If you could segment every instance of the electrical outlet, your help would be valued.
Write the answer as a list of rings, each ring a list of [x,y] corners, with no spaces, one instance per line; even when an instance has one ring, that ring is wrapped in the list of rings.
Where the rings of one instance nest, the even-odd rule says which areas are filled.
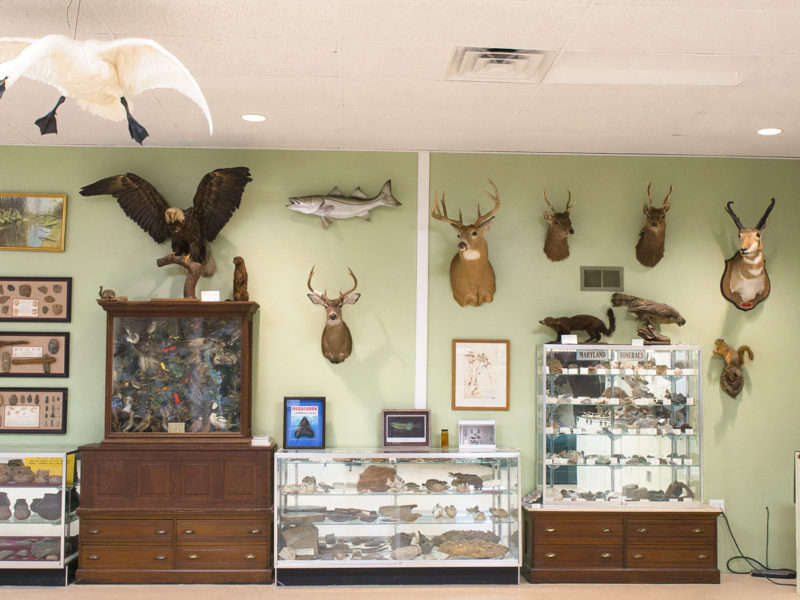
[[[709,499],[709,505],[713,507],[718,508],[724,512],[725,508],[725,503],[724,499]]]

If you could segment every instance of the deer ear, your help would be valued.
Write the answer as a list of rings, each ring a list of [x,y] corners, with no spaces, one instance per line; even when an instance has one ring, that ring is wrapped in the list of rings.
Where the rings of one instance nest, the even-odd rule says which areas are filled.
[[[453,228],[458,232],[460,233],[460,228],[458,224],[454,223],[450,223]]]
[[[307,295],[313,304],[320,305],[324,305],[324,303],[320,297],[315,294],[307,294]]]
[[[478,226],[477,229],[482,233],[484,233],[489,230],[492,223],[495,217],[493,215],[492,217]]]
[[[351,305],[356,303],[359,299],[361,294],[359,293],[351,293],[347,295],[346,295],[342,302],[345,304],[349,304]]]
[[[670,201],[668,200],[666,200],[663,205],[662,208],[666,214],[670,207]]]

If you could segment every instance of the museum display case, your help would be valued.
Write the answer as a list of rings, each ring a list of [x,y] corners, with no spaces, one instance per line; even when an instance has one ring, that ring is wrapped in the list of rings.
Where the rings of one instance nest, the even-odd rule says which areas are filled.
[[[512,449],[449,452],[438,448],[427,451],[350,450],[344,449],[316,451],[289,450],[276,453],[275,482],[276,513],[275,524],[276,581],[280,584],[385,583],[514,583],[518,582],[520,510],[519,493],[519,452]]]
[[[259,306],[253,302],[206,302],[179,300],[157,300],[140,302],[113,299],[97,301],[107,314],[105,441],[164,440],[189,442],[201,440],[222,442],[249,440],[250,434],[252,319]]]
[[[7,585],[65,585],[69,582],[78,553],[78,519],[76,513],[80,499],[79,488],[79,462],[76,450],[59,452],[17,448],[12,452],[0,451],[0,583]]]
[[[698,504],[702,501],[702,469],[701,350],[695,346],[656,346],[572,345],[546,344],[539,350],[537,358],[537,489],[542,490],[543,505],[584,503],[605,504],[653,503]]]

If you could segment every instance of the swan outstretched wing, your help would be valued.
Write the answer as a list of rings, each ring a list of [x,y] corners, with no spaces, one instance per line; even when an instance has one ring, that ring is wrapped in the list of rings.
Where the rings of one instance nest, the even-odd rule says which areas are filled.
[[[210,134],[213,131],[213,124],[207,103],[197,82],[183,64],[173,55],[156,42],[147,39],[128,38],[101,44],[97,54],[116,68],[120,86],[125,93],[132,96],[149,89],[160,88],[172,88],[189,98],[200,107],[208,122]]]

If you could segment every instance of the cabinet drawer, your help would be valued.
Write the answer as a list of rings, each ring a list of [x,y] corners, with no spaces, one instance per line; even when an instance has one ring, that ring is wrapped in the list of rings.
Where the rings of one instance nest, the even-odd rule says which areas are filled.
[[[716,568],[716,551],[714,546],[682,547],[671,548],[662,546],[646,546],[633,544],[626,549],[626,567],[631,568],[664,567],[709,568]]]
[[[198,520],[177,520],[177,539],[179,544],[192,543],[192,540],[201,539],[237,538],[262,542],[267,542],[270,529],[266,520],[220,520],[216,521]]]
[[[542,540],[568,540],[572,543],[587,543],[592,544],[605,543],[606,540],[621,541],[623,536],[623,521],[621,517],[605,516],[599,518],[583,519],[535,519],[533,528],[534,538],[538,542]]]
[[[145,520],[133,519],[129,520],[121,519],[114,520],[85,518],[80,520],[80,531],[81,539],[88,543],[96,540],[108,543],[117,541],[155,543],[162,539],[166,543],[171,543],[173,538],[173,520]]]
[[[684,540],[713,540],[716,536],[716,521],[699,519],[695,520],[649,520],[629,519],[626,526],[627,538],[630,540],[678,538]]]
[[[176,553],[176,569],[182,569],[266,569],[269,556],[269,547],[263,543],[239,548],[179,548]]]
[[[96,546],[89,544],[82,544],[79,561],[81,569],[113,569],[122,570],[145,569],[172,569],[174,560],[172,547],[161,547],[149,546],[145,547],[123,546]]]
[[[593,547],[581,546],[577,547],[545,545],[534,549],[533,555],[534,567],[540,569],[577,568],[581,567],[604,568],[622,568],[624,552],[621,545],[608,547]]]

